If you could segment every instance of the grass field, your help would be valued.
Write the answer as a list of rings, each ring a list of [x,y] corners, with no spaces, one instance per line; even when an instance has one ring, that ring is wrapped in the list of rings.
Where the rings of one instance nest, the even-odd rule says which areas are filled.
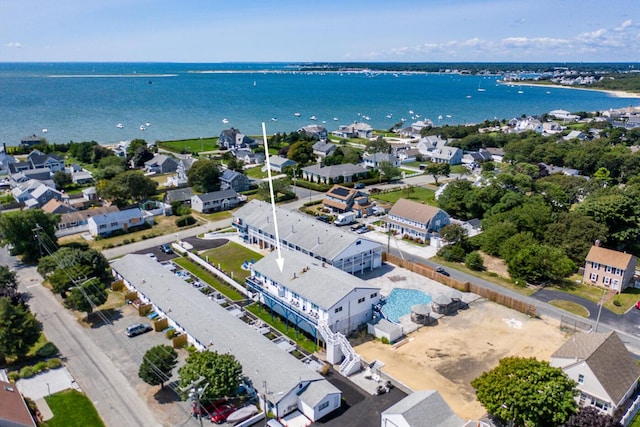
[[[202,281],[206,283],[228,298],[234,301],[239,301],[245,299],[245,296],[243,295],[234,288],[209,272],[202,267],[186,258],[175,258],[173,262],[191,273]]]
[[[309,338],[301,331],[296,332],[295,326],[291,324],[287,325],[282,318],[274,314],[273,317],[267,308],[256,303],[246,306],[246,309],[276,329],[281,333],[296,342],[299,347],[310,353],[314,353],[315,349],[313,340]]]
[[[256,166],[256,167],[245,169],[244,172],[249,178],[258,179],[263,179],[268,177],[268,172],[266,171],[262,171],[262,166]]]
[[[66,390],[44,398],[55,416],[42,425],[47,427],[84,427],[86,426],[99,427],[104,425],[91,401],[86,395],[75,390]]]
[[[372,195],[372,198],[391,203],[395,203],[402,198],[408,199],[419,202],[423,202],[429,205],[436,206],[435,197],[435,191],[427,188],[416,186],[381,194]]]
[[[179,154],[189,152],[194,153],[192,152],[198,153],[206,151],[216,151],[218,148],[218,137],[208,137],[204,138],[170,141],[158,141],[158,147]]]
[[[209,262],[217,266],[219,264],[221,269],[229,274],[233,273],[233,279],[244,286],[245,280],[250,274],[250,271],[240,268],[245,260],[253,260],[257,261],[263,257],[262,255],[234,242],[230,241],[224,245],[207,251],[201,254],[202,258],[209,259]]]

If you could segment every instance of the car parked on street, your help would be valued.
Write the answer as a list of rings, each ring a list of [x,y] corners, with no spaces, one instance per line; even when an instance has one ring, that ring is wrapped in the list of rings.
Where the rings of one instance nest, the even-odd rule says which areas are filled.
[[[216,408],[229,403],[226,399],[220,399],[213,402],[201,403],[199,407],[195,401],[193,404],[192,411],[193,411],[192,415],[197,418],[199,416],[208,416],[210,417],[213,412]]]
[[[436,272],[442,275],[446,276],[450,276],[450,275],[443,267],[439,266],[438,265],[435,269]]]
[[[233,404],[229,403],[218,406],[211,411],[211,421],[217,424],[221,424],[226,421],[227,417],[232,413],[236,411],[236,407]]]
[[[320,215],[316,217],[316,219],[322,222],[329,223],[331,222],[330,218],[326,215]]]
[[[127,327],[125,332],[128,337],[135,337],[135,336],[143,334],[152,330],[154,329],[150,326],[151,325],[140,323],[138,323]]]
[[[165,244],[160,245],[159,249],[164,253],[167,254],[172,254],[173,252],[173,250],[170,245],[165,243]]]

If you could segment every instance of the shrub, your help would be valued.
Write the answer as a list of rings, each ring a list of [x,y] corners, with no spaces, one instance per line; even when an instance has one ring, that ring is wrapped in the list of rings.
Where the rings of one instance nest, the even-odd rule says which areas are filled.
[[[168,339],[172,339],[176,334],[176,331],[174,329],[170,329],[166,331],[165,335]]]
[[[9,381],[14,382],[16,382],[20,377],[19,372],[15,371],[12,371],[8,373],[8,377]]]
[[[48,358],[57,355],[59,351],[55,344],[51,342],[46,342],[46,343],[36,350],[36,356],[44,358]]]
[[[183,216],[177,219],[175,222],[177,227],[183,227],[195,224],[196,220],[190,215],[186,215],[188,216]]]
[[[47,362],[46,362],[49,369],[56,369],[62,366],[62,361],[58,358],[50,358],[52,359],[48,359]]]
[[[388,338],[383,336],[382,338],[381,336],[381,342],[384,344],[389,344],[389,340]]]
[[[328,364],[324,364],[321,368],[319,372],[322,376],[326,376],[329,373],[330,369],[330,365]]]
[[[465,251],[463,247],[459,245],[447,245],[438,251],[438,256],[440,256],[447,261],[460,262],[464,261],[466,255]]]
[[[33,369],[35,373],[39,373],[44,371],[48,369],[48,366],[46,361],[40,361],[33,366]]]
[[[32,367],[30,366],[25,366],[20,370],[19,374],[20,378],[29,378],[33,376],[34,376],[34,371]]]
[[[466,255],[464,262],[466,266],[472,270],[476,271],[480,271],[484,269],[483,260],[482,256],[476,251],[473,251]]]

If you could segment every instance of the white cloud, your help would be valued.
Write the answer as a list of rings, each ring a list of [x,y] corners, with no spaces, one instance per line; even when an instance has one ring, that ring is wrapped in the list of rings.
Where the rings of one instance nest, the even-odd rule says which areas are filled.
[[[632,26],[632,20],[629,19],[629,20],[624,21],[621,25],[615,28],[614,31],[621,32],[619,31],[624,31],[628,28]]]
[[[21,48],[23,47],[21,43],[17,42],[8,42],[10,43],[6,43],[5,46],[11,48]]]

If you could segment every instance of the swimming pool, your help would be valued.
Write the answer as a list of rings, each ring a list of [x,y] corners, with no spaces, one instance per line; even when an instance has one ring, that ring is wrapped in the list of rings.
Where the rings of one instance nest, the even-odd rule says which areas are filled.
[[[405,315],[410,313],[411,309],[411,306],[418,304],[428,304],[432,301],[432,297],[419,290],[409,289],[404,289],[394,288],[387,298],[385,303],[382,308],[382,312],[388,320],[398,323],[400,318]]]

